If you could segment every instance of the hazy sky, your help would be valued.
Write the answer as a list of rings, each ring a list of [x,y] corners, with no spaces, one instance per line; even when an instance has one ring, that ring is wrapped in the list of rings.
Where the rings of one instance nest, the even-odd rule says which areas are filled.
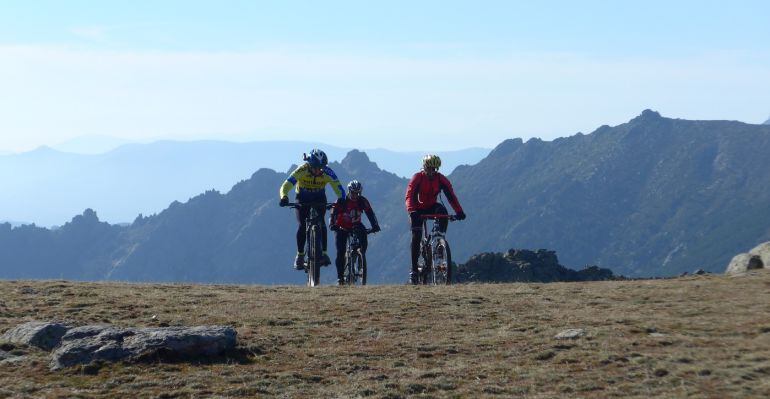
[[[27,150],[43,144],[52,145],[78,136],[99,134],[135,140],[158,138],[288,139],[321,141],[336,145],[401,149],[450,149],[472,146],[493,146],[505,138],[534,136],[547,139],[590,131],[603,124],[620,124],[650,107],[669,117],[692,119],[729,119],[761,124],[770,114],[770,2],[762,1],[525,1],[286,1],[69,1],[4,1],[0,3],[0,150]]]

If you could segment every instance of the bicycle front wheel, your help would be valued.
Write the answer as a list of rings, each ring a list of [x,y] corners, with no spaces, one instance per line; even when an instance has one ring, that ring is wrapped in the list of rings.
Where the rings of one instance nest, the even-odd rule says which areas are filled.
[[[310,231],[309,236],[309,246],[307,266],[307,285],[310,287],[314,287],[320,284],[320,266],[322,250],[321,235],[318,230],[317,226],[313,226]]]
[[[357,257],[357,263],[355,267],[356,274],[357,278],[357,282],[361,285],[366,285],[367,279],[367,264],[365,254],[359,250],[359,253]]]
[[[435,243],[433,260],[432,265],[433,284],[440,285],[452,285],[452,272],[451,251],[448,242],[443,238],[438,238]]]
[[[349,250],[346,257],[346,262],[343,276],[345,284],[350,285],[354,285],[356,279],[355,266],[356,268],[358,254],[357,251],[351,251]]]
[[[430,246],[426,240],[422,240],[420,244],[420,252],[418,260],[418,284],[422,284],[424,285],[429,283],[431,279],[432,260],[432,256]]]

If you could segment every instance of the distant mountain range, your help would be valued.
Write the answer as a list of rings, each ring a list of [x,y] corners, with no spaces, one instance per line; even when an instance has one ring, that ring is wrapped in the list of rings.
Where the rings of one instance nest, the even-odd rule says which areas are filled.
[[[449,176],[466,211],[468,220],[450,224],[449,236],[455,262],[463,263],[476,253],[505,251],[509,248],[544,248],[558,252],[564,264],[574,268],[593,264],[630,277],[674,275],[699,268],[720,273],[733,255],[770,239],[770,170],[766,165],[770,147],[770,126],[727,121],[693,121],[665,118],[648,109],[631,121],[614,127],[602,126],[589,135],[580,134],[552,141],[511,139],[503,142],[478,164],[458,167]],[[90,209],[55,231],[40,228],[0,226],[0,278],[51,278],[264,283],[301,283],[303,274],[290,270],[296,224],[291,211],[277,207],[277,189],[287,174],[262,168],[224,194],[209,190],[185,203],[175,202],[157,215],[137,218],[129,227],[101,223]],[[361,151],[350,151],[342,161],[330,164],[343,181],[360,178],[384,230],[371,238],[369,257],[373,282],[404,282],[408,268],[407,252],[409,233],[403,202],[407,179],[381,169]],[[328,268],[323,273],[328,282],[334,272]]]
[[[163,210],[171,201],[188,199],[203,191],[211,189],[227,192],[233,183],[250,175],[257,169],[265,167],[284,172],[291,164],[300,162],[302,153],[314,147],[323,148],[333,160],[342,159],[349,149],[308,142],[258,142],[240,143],[216,141],[160,141],[147,144],[125,144],[104,154],[74,154],[43,147],[27,153],[0,156],[0,181],[4,184],[0,194],[0,218],[12,220],[28,220],[43,226],[60,225],[85,208],[98,209],[102,219],[113,223],[130,222],[139,214],[153,214]],[[421,152],[398,152],[376,149],[367,151],[383,168],[403,176],[410,174],[420,165]],[[439,152],[449,172],[458,165],[476,163],[489,153],[489,149],[471,148],[457,151]],[[110,137],[103,140],[86,140],[91,146],[103,142],[112,143]]]
[[[70,139],[52,146],[57,151],[81,154],[89,154],[93,155],[106,153],[120,146],[137,142],[126,139],[118,138],[106,135],[86,135]]]

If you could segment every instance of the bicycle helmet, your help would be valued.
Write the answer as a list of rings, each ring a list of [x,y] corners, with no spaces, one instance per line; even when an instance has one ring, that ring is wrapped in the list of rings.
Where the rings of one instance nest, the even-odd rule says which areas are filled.
[[[328,159],[326,154],[322,150],[318,149],[311,149],[310,154],[305,156],[304,160],[308,162],[312,167],[318,168],[322,168],[328,164]]]
[[[441,165],[441,160],[439,156],[431,154],[430,154],[423,156],[423,168],[432,168],[439,169]]]
[[[347,186],[348,190],[348,192],[352,192],[361,193],[362,191],[362,185],[359,181],[355,180],[351,180]]]

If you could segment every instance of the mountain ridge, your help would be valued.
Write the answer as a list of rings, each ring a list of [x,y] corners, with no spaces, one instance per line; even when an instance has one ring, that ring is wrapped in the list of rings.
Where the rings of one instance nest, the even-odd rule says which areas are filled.
[[[665,118],[652,111],[647,111],[619,126],[601,126],[593,132],[549,141],[512,139],[503,141],[476,165],[459,167],[448,175],[469,217],[465,222],[451,224],[448,234],[455,262],[463,263],[474,254],[517,248],[547,248],[559,253],[566,266],[598,265],[628,277],[669,276],[699,268],[720,273],[733,255],[770,239],[770,196],[762,188],[770,185],[770,171],[762,167],[770,150],[770,127],[726,121],[693,121]],[[86,216],[83,223],[53,231],[37,228],[0,228],[0,261],[27,277],[43,278],[69,263],[73,278],[108,278],[133,281],[170,281],[302,283],[302,275],[290,270],[296,224],[292,212],[277,207],[277,189],[287,174],[263,168],[236,184],[225,194],[210,189],[183,203],[176,201],[160,213],[137,218],[131,226],[105,226]],[[355,150],[330,165],[344,183],[353,178],[360,179],[384,230],[370,239],[370,267],[372,282],[402,282],[408,270],[409,229],[403,203],[407,179],[383,170],[363,152]],[[89,247],[70,233],[78,225],[82,235],[104,235]],[[31,242],[54,253],[23,251]],[[37,262],[40,267],[25,267],[20,259]],[[328,281],[334,279],[330,270],[324,273]],[[45,266],[46,260],[58,266]]]
[[[195,142],[159,141],[149,144],[135,143],[122,146],[105,154],[74,154],[43,147],[25,153],[0,156],[0,179],[5,185],[0,194],[0,218],[11,220],[27,220],[43,226],[61,225],[86,208],[98,209],[103,219],[117,223],[133,220],[137,214],[152,214],[160,211],[173,201],[192,197],[208,189],[229,190],[233,183],[249,175],[262,166],[283,172],[291,161],[299,162],[302,153],[315,146],[321,146],[332,160],[341,160],[350,149],[295,141],[236,143],[221,141],[201,141]],[[411,164],[418,165],[421,154],[391,152],[378,149],[377,156],[370,154],[382,168],[395,173],[399,170],[405,175],[411,169],[406,167]],[[489,149],[467,149],[459,151],[441,153],[449,168],[462,163],[474,163],[488,153]]]

